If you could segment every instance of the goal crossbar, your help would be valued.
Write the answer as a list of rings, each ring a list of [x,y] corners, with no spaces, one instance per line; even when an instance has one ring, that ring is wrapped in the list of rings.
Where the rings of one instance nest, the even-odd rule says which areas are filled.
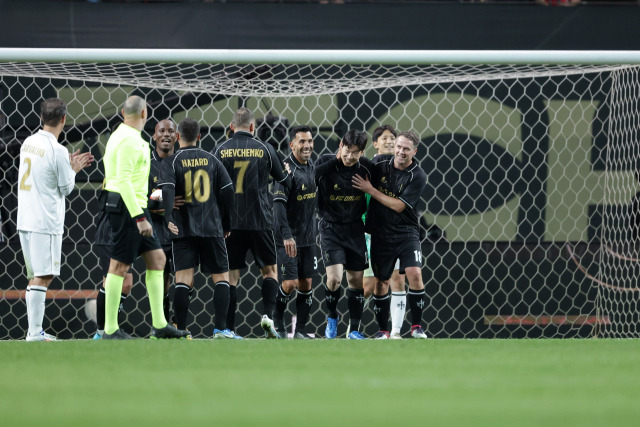
[[[267,63],[291,64],[296,63],[319,64],[568,64],[594,64],[603,65],[626,64],[640,64],[640,51],[608,51],[542,50],[538,51],[522,50],[269,50],[247,49],[126,49],[55,48],[0,48],[0,61],[43,62],[110,62],[114,61],[136,63],[209,63],[213,62],[230,64]]]

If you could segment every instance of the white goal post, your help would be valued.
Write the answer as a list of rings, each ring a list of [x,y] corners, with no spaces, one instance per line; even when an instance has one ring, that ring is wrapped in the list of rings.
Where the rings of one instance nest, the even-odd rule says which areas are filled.
[[[65,49],[0,48],[0,161],[2,168],[0,216],[5,243],[0,238],[0,339],[23,337],[26,321],[23,294],[26,284],[20,247],[15,231],[17,167],[21,141],[39,128],[38,110],[41,99],[56,95],[68,103],[69,117],[61,141],[72,149],[90,150],[98,159],[97,166],[80,174],[68,204],[61,276],[53,282],[45,319],[59,336],[81,338],[92,333],[91,303],[102,278],[92,244],[98,210],[96,196],[102,181],[101,155],[124,98],[133,93],[144,95],[150,107],[150,120],[142,135],[149,140],[157,121],[169,117],[177,122],[188,115],[203,125],[202,147],[209,150],[227,138],[231,115],[239,106],[248,106],[261,121],[258,135],[287,155],[286,136],[275,131],[306,123],[313,128],[316,154],[332,152],[347,129],[359,129],[370,134],[382,123],[417,132],[423,139],[416,158],[428,175],[428,184],[422,199],[424,276],[427,294],[424,321],[428,335],[436,337],[574,337],[605,336],[636,337],[640,335],[640,249],[638,238],[640,135],[640,51],[472,51]],[[244,273],[240,283],[237,330],[241,335],[259,336],[259,271],[253,266]],[[198,273],[189,329],[199,338],[212,335],[211,283]],[[142,337],[148,333],[148,307],[143,286],[137,285],[125,304],[124,328]],[[323,303],[324,268],[318,251],[318,276],[314,281],[313,332],[323,334],[325,317]],[[378,330],[370,308],[362,315],[367,335]],[[287,322],[296,309],[291,302]],[[346,301],[338,309],[346,314]],[[375,154],[368,145],[367,156]]]

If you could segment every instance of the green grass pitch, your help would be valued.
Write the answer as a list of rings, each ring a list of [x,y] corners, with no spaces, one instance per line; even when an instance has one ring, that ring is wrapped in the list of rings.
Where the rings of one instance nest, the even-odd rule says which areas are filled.
[[[640,340],[455,340],[356,341],[340,340],[289,341],[259,340],[129,341],[125,342],[67,341],[50,343],[0,342],[0,358],[3,368],[0,377],[0,425],[7,426],[184,426],[188,425],[347,426],[373,425],[390,426],[607,426],[638,425],[640,421]]]

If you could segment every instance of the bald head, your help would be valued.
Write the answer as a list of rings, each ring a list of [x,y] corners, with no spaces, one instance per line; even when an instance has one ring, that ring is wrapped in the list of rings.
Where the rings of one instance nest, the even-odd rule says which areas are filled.
[[[136,115],[137,116],[141,115],[142,111],[146,109],[146,104],[145,100],[140,97],[136,95],[128,97],[123,106],[123,115],[126,116]]]
[[[127,125],[137,129],[142,130],[147,119],[147,106],[145,100],[136,95],[131,95],[125,102],[122,109],[122,113],[124,118],[124,123]]]

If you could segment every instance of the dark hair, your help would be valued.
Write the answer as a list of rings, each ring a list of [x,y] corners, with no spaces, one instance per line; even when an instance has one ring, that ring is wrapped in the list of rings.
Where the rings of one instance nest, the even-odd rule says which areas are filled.
[[[200,127],[199,123],[195,120],[188,118],[184,118],[178,125],[178,132],[182,141],[186,143],[192,143],[196,142],[198,137],[200,133]]]
[[[59,98],[48,98],[43,101],[40,106],[41,110],[41,117],[45,125],[54,127],[60,124],[60,123],[67,112],[67,108],[64,102]]]
[[[394,137],[397,137],[397,133],[393,126],[389,125],[383,125],[378,127],[373,131],[372,138],[372,142],[376,142],[381,135],[387,130],[392,133]]]
[[[289,122],[287,118],[279,116],[275,116],[269,112],[264,118],[257,119],[255,133],[258,139],[273,146],[275,150],[285,150],[288,146],[288,136]]]
[[[234,114],[232,119],[232,123],[235,129],[248,129],[251,123],[255,123],[255,119],[253,113],[249,109],[242,107],[237,110]]]
[[[412,141],[414,148],[417,148],[421,140],[420,139],[416,132],[412,131],[404,131],[399,133],[398,132],[397,138],[401,137],[401,136],[406,138]]]
[[[342,144],[347,147],[356,146],[361,152],[365,149],[368,139],[368,135],[364,132],[352,129],[348,131],[342,139]]]
[[[307,125],[301,125],[299,126],[295,126],[290,130],[290,134],[291,140],[295,139],[297,133],[301,132],[302,133],[307,133],[307,132],[311,133],[312,131],[311,127]]]

